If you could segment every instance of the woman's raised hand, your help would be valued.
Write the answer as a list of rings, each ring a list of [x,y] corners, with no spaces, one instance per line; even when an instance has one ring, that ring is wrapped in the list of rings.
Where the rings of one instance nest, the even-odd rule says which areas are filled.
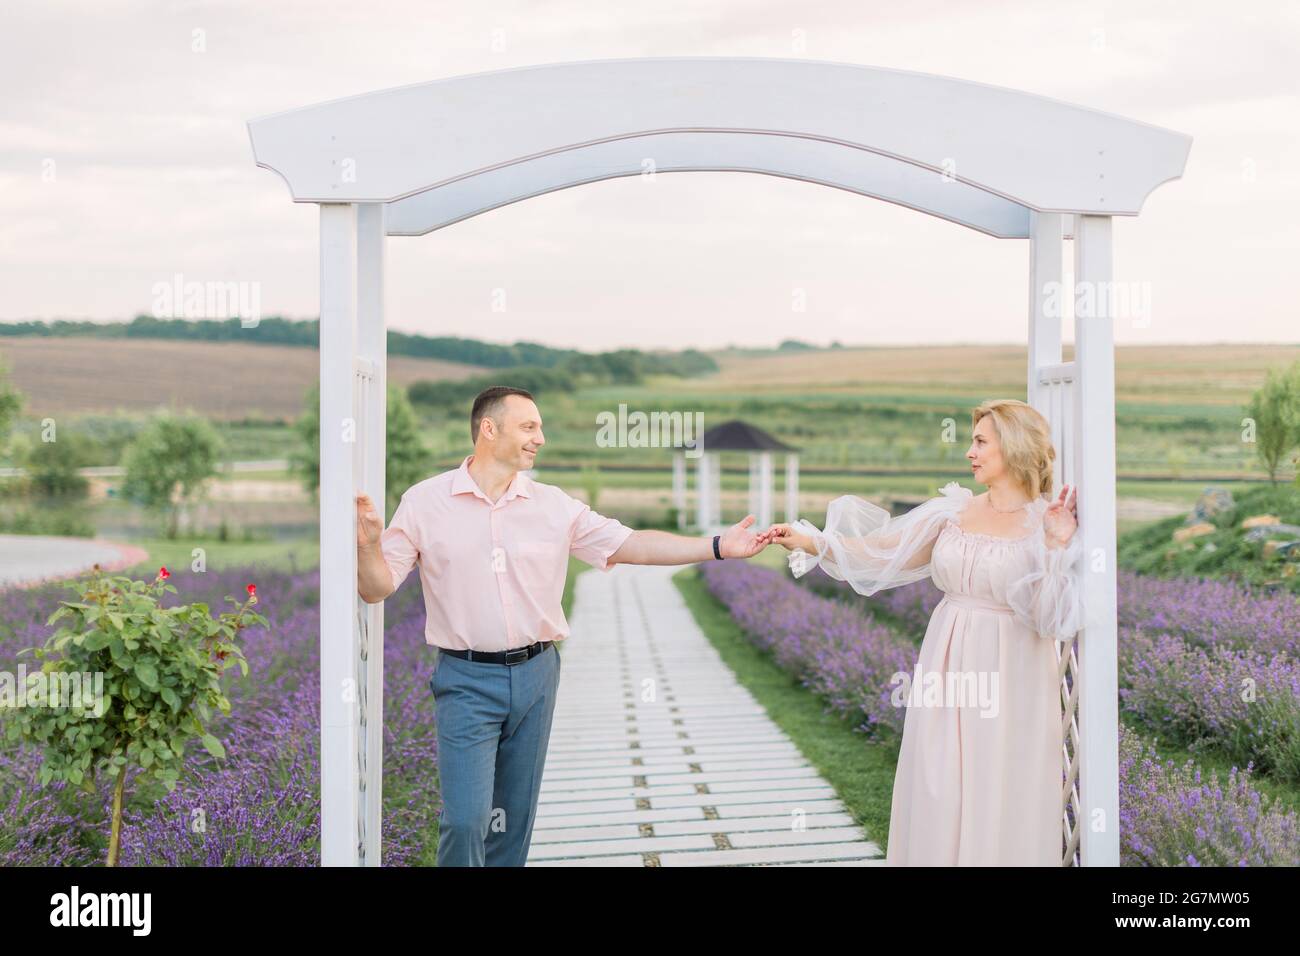
[[[769,542],[776,543],[789,550],[801,549],[810,553],[816,553],[817,549],[811,537],[794,530],[789,523],[772,524],[763,534]]]
[[[1077,486],[1062,486],[1060,494],[1045,511],[1043,515],[1044,532],[1050,545],[1062,546],[1068,543],[1077,528]]]

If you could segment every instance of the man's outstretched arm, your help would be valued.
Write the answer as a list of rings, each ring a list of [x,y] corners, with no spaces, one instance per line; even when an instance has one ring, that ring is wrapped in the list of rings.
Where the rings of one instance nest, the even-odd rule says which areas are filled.
[[[676,565],[715,560],[711,536],[698,537],[681,535],[655,530],[637,530],[609,557],[606,564]],[[755,521],[755,516],[751,514],[721,535],[719,549],[724,558],[749,558],[765,548],[771,540],[770,530],[756,534],[748,530]]]

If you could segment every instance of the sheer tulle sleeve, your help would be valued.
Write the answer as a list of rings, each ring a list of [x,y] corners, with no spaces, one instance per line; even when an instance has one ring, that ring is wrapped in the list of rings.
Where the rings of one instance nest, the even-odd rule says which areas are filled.
[[[848,495],[836,498],[828,505],[825,529],[820,529],[803,518],[791,526],[811,536],[818,550],[815,556],[797,548],[787,556],[792,573],[798,578],[818,565],[834,579],[848,582],[858,593],[868,596],[881,589],[901,586],[929,577],[933,544],[948,518],[956,518],[973,494],[954,481],[941,488],[941,493],[900,516],[892,516],[883,508],[856,496]]]
[[[1077,565],[1082,553],[1081,535],[1077,530],[1064,548],[1049,548],[1040,527],[1026,545],[1027,567],[1023,573],[1008,584],[1007,602],[1022,623],[1043,637],[1060,641],[1070,641],[1083,626],[1083,608]]]

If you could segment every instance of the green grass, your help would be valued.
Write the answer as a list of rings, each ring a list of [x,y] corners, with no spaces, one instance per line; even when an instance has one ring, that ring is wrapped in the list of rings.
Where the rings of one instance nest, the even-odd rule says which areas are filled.
[[[723,660],[816,769],[830,783],[869,838],[886,850],[897,750],[884,744],[872,743],[855,731],[853,723],[827,713],[821,701],[777,666],[768,655],[750,644],[727,610],[706,589],[695,568],[688,568],[672,577],[694,617]]]
[[[1276,555],[1268,559],[1263,558],[1263,543],[1248,541],[1240,523],[1248,517],[1270,513],[1286,524],[1300,524],[1300,489],[1292,485],[1262,485],[1240,494],[1234,493],[1232,509],[1214,518],[1215,532],[1180,544],[1174,542],[1171,536],[1184,525],[1182,517],[1174,517],[1149,524],[1124,535],[1119,544],[1118,560],[1121,567],[1142,574],[1162,577],[1176,575],[1203,577],[1226,577],[1257,585],[1279,585],[1300,594],[1300,579],[1294,563]],[[1281,532],[1278,539],[1287,540],[1292,536]]]
[[[149,558],[127,569],[125,573],[139,575],[147,572],[151,577],[160,566],[177,567],[189,567],[196,558],[192,551],[197,548],[203,548],[205,565],[209,572],[244,566],[253,567],[260,566],[278,570],[302,571],[319,566],[319,542],[315,536],[283,541],[224,541],[214,538],[201,538],[186,536],[177,539],[153,538],[133,540],[128,542],[149,552]]]

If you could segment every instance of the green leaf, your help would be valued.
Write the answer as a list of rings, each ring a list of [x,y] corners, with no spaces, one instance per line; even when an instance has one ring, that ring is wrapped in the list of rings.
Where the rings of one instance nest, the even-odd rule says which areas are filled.
[[[202,738],[202,742],[205,748],[214,756],[224,758],[225,754],[224,746],[216,737],[210,734],[204,734]]]
[[[97,631],[86,635],[82,643],[83,649],[90,651],[96,651],[108,646],[110,639],[108,635],[102,632]]]
[[[180,702],[179,698],[175,692],[171,687],[163,686],[160,692],[163,699],[166,703],[172,707],[173,713],[179,709]]]
[[[134,668],[134,673],[137,679],[143,686],[152,691],[158,690],[158,678],[155,666],[151,663],[142,661],[136,664]]]

